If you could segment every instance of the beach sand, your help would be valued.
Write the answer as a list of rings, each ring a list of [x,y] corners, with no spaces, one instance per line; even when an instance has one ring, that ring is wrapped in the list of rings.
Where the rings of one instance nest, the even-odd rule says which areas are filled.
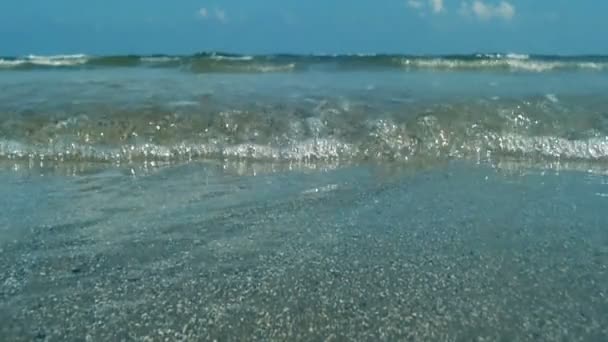
[[[39,169],[1,170],[2,185],[0,235],[0,341],[140,340],[157,341],[232,341],[255,340],[280,341],[432,341],[599,341],[608,339],[608,205],[606,176],[574,171],[505,170],[461,161],[405,173],[382,165],[364,165],[321,170],[244,167],[240,169],[202,162],[145,171],[115,168],[73,173]]]

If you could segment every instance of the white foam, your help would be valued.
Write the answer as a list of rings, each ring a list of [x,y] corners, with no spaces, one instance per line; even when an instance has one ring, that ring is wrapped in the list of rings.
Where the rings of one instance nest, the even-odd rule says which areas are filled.
[[[214,60],[219,60],[238,61],[249,61],[253,60],[254,57],[252,56],[228,56],[216,55],[212,55],[210,58]]]
[[[495,58],[478,60],[466,60],[442,58],[407,58],[398,60],[398,63],[405,67],[437,69],[490,69],[494,68],[499,69],[508,69],[516,71],[543,72],[562,69],[584,69],[601,70],[608,69],[608,64],[604,63],[555,61],[537,60],[530,59],[528,55],[516,55],[504,58],[497,54]]]
[[[87,58],[88,56],[84,54],[69,54],[51,55],[47,56],[41,55],[35,55],[31,54],[26,57],[29,59],[49,59],[53,60],[74,59],[78,59]]]
[[[495,59],[500,58],[503,56],[500,54],[476,54],[475,56],[478,58],[491,58]]]
[[[4,67],[6,68],[15,67],[23,64],[27,62],[23,60],[12,60],[0,59],[0,68]]]
[[[69,66],[85,64],[89,59],[87,55],[81,54],[75,54],[71,55],[53,55],[49,56],[29,55],[26,57],[25,62],[30,63],[35,65],[52,66]]]
[[[69,66],[85,64],[89,59],[88,55],[80,54],[75,54],[73,55],[56,55],[46,56],[34,55],[30,55],[16,59],[0,59],[0,68],[8,68],[15,67],[26,64],[45,66]]]
[[[330,184],[328,185],[316,188],[309,189],[302,192],[302,194],[308,195],[312,194],[323,193],[334,191],[338,189],[338,184]]]
[[[561,137],[543,136],[526,136],[511,134],[497,137],[494,142],[488,141],[490,149],[497,151],[516,154],[527,155],[525,156],[534,155],[558,159],[563,158],[575,160],[605,160],[608,156],[608,137],[592,138],[585,140],[569,140]]]
[[[511,59],[507,61],[507,65],[511,68],[517,70],[523,70],[527,71],[540,72],[549,71],[561,66],[561,63],[549,62],[540,62],[542,61],[535,62],[527,60],[519,59]]]
[[[586,69],[603,70],[606,65],[607,64],[601,64],[590,62],[583,62],[585,63],[580,63],[577,65],[581,68]]]
[[[151,63],[163,63],[177,61],[179,60],[179,57],[172,57],[166,56],[162,56],[160,57],[142,57],[141,60],[142,62]]]
[[[193,101],[184,100],[180,101],[173,101],[168,103],[169,106],[176,107],[182,107],[195,106],[199,105],[199,102]]]
[[[522,54],[510,53],[505,56],[509,59],[523,60],[527,60],[531,57],[530,56],[526,54]]]
[[[251,66],[251,70],[259,72],[268,73],[274,72],[289,71],[294,69],[295,67],[295,63],[289,63],[291,64],[281,65],[255,65]]]
[[[559,101],[556,95],[554,94],[546,94],[545,97],[550,101],[554,103],[560,102]]]

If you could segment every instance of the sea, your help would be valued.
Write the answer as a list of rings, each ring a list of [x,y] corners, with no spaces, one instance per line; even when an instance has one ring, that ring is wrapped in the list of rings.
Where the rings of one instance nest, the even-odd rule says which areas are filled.
[[[0,57],[0,341],[608,341],[608,56],[552,56],[503,53],[462,55],[294,54],[250,55],[209,52],[190,55],[104,56],[72,55]]]

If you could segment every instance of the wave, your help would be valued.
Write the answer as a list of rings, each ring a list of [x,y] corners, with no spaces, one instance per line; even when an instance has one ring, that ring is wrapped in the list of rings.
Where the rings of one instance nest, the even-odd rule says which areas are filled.
[[[295,70],[298,64],[294,63],[273,63],[261,61],[245,62],[241,60],[220,60],[222,59],[212,62],[204,61],[192,61],[184,66],[190,71],[197,73],[262,73],[287,72]]]
[[[9,68],[14,68],[26,66],[36,67],[34,66],[45,67],[61,67],[76,66],[86,64],[89,60],[88,56],[81,54],[77,54],[75,55],[63,55],[43,56],[31,55],[21,58],[0,58],[0,67]]]
[[[508,55],[507,53],[507,58],[512,59],[526,60],[530,59],[530,55],[524,54],[509,53]]]
[[[213,55],[208,58],[219,61],[227,60],[228,61],[250,61],[254,59],[254,57],[249,55],[243,56],[229,56],[217,55]]]
[[[530,55],[526,54],[510,53],[505,54],[497,53],[493,53],[489,54],[476,54],[475,57],[482,59],[514,59],[525,60],[530,59]]]
[[[180,58],[179,57],[171,56],[148,56],[146,57],[142,57],[141,56],[140,61],[144,63],[167,63],[176,62],[180,60]]]
[[[577,70],[595,72],[608,70],[608,56],[582,56],[574,57],[531,55],[511,53],[503,54],[448,55],[442,56],[420,56],[373,54],[324,54],[302,55],[279,54],[267,55],[246,55],[215,53],[201,53],[187,56],[156,55],[92,56],[82,54],[68,55],[9,57],[0,58],[0,70],[23,70],[43,68],[87,68],[122,67],[178,67],[183,70],[201,73],[212,72],[282,72],[296,70],[303,71],[321,66],[336,70],[366,70],[372,68],[392,69],[405,71],[412,70],[501,70],[523,72],[546,72],[566,70]]]
[[[26,62],[22,60],[4,59],[0,59],[0,68],[14,68]]]
[[[12,140],[0,140],[0,159],[11,160],[27,160],[35,162],[103,162],[116,163],[161,162],[168,163],[210,159],[217,160],[259,162],[292,162],[315,163],[323,162],[354,163],[362,161],[407,163],[421,160],[472,159],[489,161],[506,157],[516,157],[521,161],[529,160],[536,161],[542,160],[596,162],[608,163],[608,141],[606,137],[572,141],[560,137],[546,136],[532,137],[516,135],[494,136],[488,140],[473,140],[457,146],[446,145],[442,147],[425,144],[420,141],[392,139],[381,141],[376,145],[369,140],[357,143],[328,138],[319,138],[292,142],[284,146],[252,143],[229,144],[223,145],[216,142],[186,142],[167,145],[150,143],[110,146],[76,143],[29,144]]]
[[[29,145],[18,141],[0,140],[0,158],[11,160],[108,162],[117,163],[150,162],[154,161],[167,162],[178,162],[207,159],[279,162],[338,162],[351,163],[361,161],[394,162],[407,162],[411,160],[430,159],[434,160],[483,157],[483,161],[503,157],[527,157],[522,160],[547,160],[601,162],[608,162],[608,141],[606,137],[572,141],[558,137],[531,137],[515,136],[494,136],[492,140],[484,141],[472,141],[467,145],[461,145],[460,150],[451,149],[448,154],[443,154],[442,149],[421,145],[414,141],[383,141],[381,145],[358,144],[332,139],[314,139],[299,141],[283,146],[277,146],[246,143],[231,145],[223,145],[215,143],[196,143],[186,142],[170,145],[148,144],[129,144],[113,147],[97,146],[88,144],[64,143],[57,143],[45,145]]]
[[[608,117],[602,112],[574,115],[565,114],[561,120],[555,119],[563,114],[547,106],[544,98],[536,102],[526,101],[515,103],[439,106],[422,110],[377,117],[355,107],[349,108],[327,104],[315,106],[308,112],[264,109],[205,111],[179,115],[171,112],[106,114],[97,118],[81,115],[61,120],[45,114],[25,118],[15,117],[4,120],[0,126],[0,159],[9,160],[48,161],[76,161],[126,163],[149,162],[178,162],[207,159],[265,162],[315,162],[354,163],[363,161],[408,163],[416,160],[475,159],[489,160],[514,156],[520,160],[556,160],[561,161],[608,162]]]
[[[437,58],[422,59],[420,58],[403,58],[399,60],[400,64],[407,68],[432,69],[437,70],[443,69],[452,70],[464,70],[468,69],[475,70],[500,70],[500,69],[517,71],[544,72],[558,70],[596,70],[600,71],[605,69],[608,70],[608,61],[604,62],[578,61],[564,61],[533,59],[525,58],[525,56],[519,56],[515,58],[510,57],[504,58],[483,58],[475,60],[461,59]]]

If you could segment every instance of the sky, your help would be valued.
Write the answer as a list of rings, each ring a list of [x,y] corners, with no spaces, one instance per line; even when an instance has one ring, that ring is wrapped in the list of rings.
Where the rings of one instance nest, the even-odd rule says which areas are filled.
[[[447,54],[498,52],[553,54],[608,54],[608,1],[604,0],[277,0],[118,0],[93,1],[71,0],[1,0],[0,5],[0,56],[17,56],[31,54],[83,53],[90,54],[186,54],[205,51],[221,51],[239,53],[370,53]]]

